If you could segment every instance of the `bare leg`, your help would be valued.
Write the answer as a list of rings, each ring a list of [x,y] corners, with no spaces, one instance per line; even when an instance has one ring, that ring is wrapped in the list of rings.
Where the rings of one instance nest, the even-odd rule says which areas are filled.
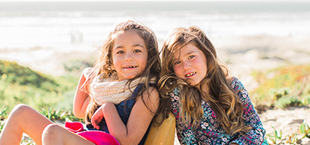
[[[41,145],[42,143],[41,139],[42,137],[42,133],[44,129],[48,124],[54,123],[36,111],[32,108],[28,106],[23,104],[19,104],[14,107],[9,116],[2,132],[0,135],[0,145],[19,145],[21,141],[23,133],[24,132],[30,136],[36,143],[36,144]]]
[[[42,141],[44,145],[83,145],[95,145],[95,144],[88,140],[76,134],[71,132],[64,128],[58,125],[54,124],[50,124],[44,129],[42,137]]]

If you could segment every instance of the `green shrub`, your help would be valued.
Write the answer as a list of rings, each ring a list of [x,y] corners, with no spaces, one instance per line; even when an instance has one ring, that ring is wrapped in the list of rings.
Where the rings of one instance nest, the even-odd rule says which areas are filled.
[[[288,95],[290,91],[290,89],[288,88],[282,88],[278,89],[270,89],[271,95],[274,100],[278,100],[283,97]]]
[[[59,86],[60,85],[56,83],[55,80],[50,77],[50,76],[42,74],[43,73],[36,72],[32,70],[28,67],[25,67],[21,66],[14,62],[12,62],[0,60],[0,75],[2,76],[4,75],[5,80],[6,78],[6,82],[14,84],[31,86],[43,89],[47,89],[49,91],[56,91]],[[49,83],[50,84],[48,88],[42,87],[42,83],[43,84]]]
[[[302,104],[310,104],[310,94],[309,96],[308,94],[304,96],[301,100]]]
[[[278,108],[285,108],[293,106],[299,106],[303,103],[296,97],[283,97],[279,99],[280,100],[275,101],[275,107]]]
[[[58,104],[64,100],[67,100],[69,94],[70,94],[69,98],[72,99],[68,105],[62,105],[65,106],[70,106],[65,108],[67,109],[72,110],[72,103],[73,99],[75,90],[78,82],[78,77],[71,75],[56,77],[51,76],[31,70],[30,68],[21,66],[14,62],[4,61],[0,60],[0,100],[1,98],[0,106],[4,105],[8,107],[8,110],[12,109],[16,105],[20,103],[26,104],[36,109],[47,106],[54,107]]]
[[[263,72],[261,71],[256,71],[251,74],[260,85],[250,93],[253,99],[252,98],[254,104],[259,105],[264,104],[270,106],[285,107],[293,105],[306,105],[310,104],[309,98],[310,92],[310,65],[291,65],[280,67]],[[296,97],[289,97],[294,96]]]

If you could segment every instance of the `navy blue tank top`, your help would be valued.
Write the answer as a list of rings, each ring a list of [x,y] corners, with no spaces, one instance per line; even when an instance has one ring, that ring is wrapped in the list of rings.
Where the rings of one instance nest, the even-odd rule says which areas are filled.
[[[128,120],[132,109],[135,103],[135,98],[134,98],[127,100],[123,101],[115,106],[120,117],[124,124],[127,125]],[[105,132],[109,133],[109,132],[105,119],[103,118],[99,125],[100,126],[100,130]],[[131,96],[129,97],[135,97],[143,87],[145,85],[143,84],[138,84],[138,85]],[[142,139],[139,143],[139,145],[144,145],[144,143],[146,139],[148,133],[151,125],[150,124],[146,132]],[[93,127],[91,124],[89,124],[85,127],[89,130],[98,130],[94,128]],[[150,86],[154,86],[156,84],[150,84]]]

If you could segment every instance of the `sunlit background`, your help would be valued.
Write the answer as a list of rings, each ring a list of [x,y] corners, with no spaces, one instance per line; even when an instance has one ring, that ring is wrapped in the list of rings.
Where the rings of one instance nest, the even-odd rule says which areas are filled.
[[[310,1],[279,1],[268,0],[258,1],[254,0],[244,1],[179,1],[175,0],[167,1],[133,1],[127,0],[121,1],[103,0],[91,1],[55,0],[51,1],[7,0],[0,0],[0,114],[0,133],[9,111],[18,103],[25,103],[37,109],[41,107],[49,107],[69,111],[68,116],[62,116],[62,121],[73,118],[71,110],[76,85],[80,74],[85,66],[91,66],[105,37],[118,23],[128,20],[134,20],[147,26],[154,31],[158,39],[160,47],[170,31],[178,27],[197,26],[204,31],[216,47],[219,59],[229,68],[230,72],[240,80],[245,85],[256,108],[259,113],[266,111],[266,109],[294,107],[294,109],[262,114],[260,116],[268,134],[272,134],[273,128],[282,129],[284,134],[292,135],[297,132],[300,124],[309,120],[310,90]],[[54,111],[39,109],[43,115],[50,115]],[[271,136],[267,141],[272,142]],[[43,73],[51,76],[46,77]],[[24,143],[29,141],[25,138]],[[61,113],[57,112],[59,118]],[[309,106],[304,108],[299,106]]]
[[[56,72],[54,67],[45,67],[37,61],[43,61],[47,58],[51,59],[44,64],[54,63],[52,56],[56,53],[69,53],[90,52],[98,48],[106,35],[117,23],[131,19],[144,24],[152,29],[156,34],[158,38],[159,44],[162,44],[169,31],[177,27],[199,26],[204,31],[218,49],[224,49],[229,51],[219,50],[220,58],[225,62],[232,63],[234,58],[230,58],[231,54],[242,50],[247,51],[253,48],[263,52],[264,47],[287,47],[286,42],[291,48],[291,43],[304,43],[304,39],[309,37],[310,33],[310,1],[90,1],[25,1],[0,1],[0,59],[7,59],[31,66],[42,71],[59,75],[64,74],[60,67]],[[296,50],[306,46],[294,44]]]

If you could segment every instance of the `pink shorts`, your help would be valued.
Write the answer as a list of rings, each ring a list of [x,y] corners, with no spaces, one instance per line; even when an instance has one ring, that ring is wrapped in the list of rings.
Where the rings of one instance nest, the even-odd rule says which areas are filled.
[[[111,135],[105,132],[97,130],[88,131],[84,131],[83,124],[79,122],[66,122],[65,124],[65,128],[69,129],[68,130],[78,134],[79,135],[96,144],[97,145],[120,145],[118,141]]]

